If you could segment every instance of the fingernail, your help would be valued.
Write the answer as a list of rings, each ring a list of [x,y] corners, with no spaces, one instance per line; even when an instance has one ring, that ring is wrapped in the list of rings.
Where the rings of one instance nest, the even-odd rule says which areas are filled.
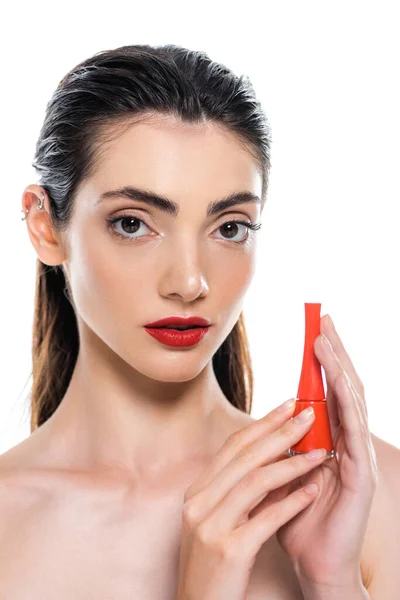
[[[335,331],[335,327],[332,319],[329,314],[327,318],[327,319],[329,327],[331,328],[331,330]]]
[[[306,453],[306,457],[309,459],[313,460],[314,459],[318,459],[323,457],[327,455],[326,450],[325,448],[319,448],[321,449],[316,449]]]
[[[313,407],[308,407],[308,408],[299,413],[295,418],[295,421],[298,422],[303,423],[307,421],[314,415],[314,411]]]
[[[297,399],[293,398],[288,400],[278,407],[277,409],[279,412],[283,412],[286,411],[293,406],[296,400]]]

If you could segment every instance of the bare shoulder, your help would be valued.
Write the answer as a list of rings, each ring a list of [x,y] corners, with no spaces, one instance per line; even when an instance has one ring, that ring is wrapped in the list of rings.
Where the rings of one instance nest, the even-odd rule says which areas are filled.
[[[400,495],[400,449],[371,433],[371,437],[375,452],[378,474],[378,482],[375,494],[375,502],[373,506],[377,529],[377,533],[382,530],[382,525],[387,523],[393,531],[397,529],[397,535],[400,545],[400,520],[399,515]]]
[[[388,481],[390,485],[396,487],[400,490],[399,472],[400,466],[400,448],[393,445],[373,434],[371,434],[372,440],[377,456],[378,469]]]
[[[400,573],[398,567],[398,557],[400,553],[400,449],[371,433],[372,442],[375,450],[378,475],[378,482],[371,508],[365,540],[364,564],[366,571],[366,586],[372,600],[376,598],[383,598],[390,600],[397,598],[398,590],[400,586]]]
[[[4,541],[6,532],[12,532],[15,526],[20,527],[23,520],[28,518],[34,518],[35,510],[41,507],[45,507],[49,496],[48,486],[44,485],[46,477],[40,469],[35,468],[33,448],[29,437],[15,446],[0,455],[0,536]]]

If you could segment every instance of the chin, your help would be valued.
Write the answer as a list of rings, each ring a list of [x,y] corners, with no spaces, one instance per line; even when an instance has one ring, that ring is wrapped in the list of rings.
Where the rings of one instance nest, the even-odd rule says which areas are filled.
[[[215,351],[214,346],[200,344],[192,347],[175,349],[158,344],[155,347],[150,339],[148,343],[131,338],[121,343],[121,339],[112,341],[108,340],[107,347],[125,363],[127,367],[150,379],[165,382],[182,382],[189,381],[198,376],[211,360]]]
[[[199,368],[198,364],[196,368],[190,368],[187,366],[183,368],[182,365],[177,365],[176,368],[166,367],[161,368],[148,364],[144,365],[135,365],[134,368],[142,375],[152,380],[167,383],[181,383],[190,381],[198,376],[202,371],[204,367]]]

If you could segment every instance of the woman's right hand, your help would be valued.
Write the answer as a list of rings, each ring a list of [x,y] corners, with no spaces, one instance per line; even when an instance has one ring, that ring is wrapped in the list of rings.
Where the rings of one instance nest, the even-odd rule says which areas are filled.
[[[310,460],[305,454],[288,457],[287,451],[307,433],[313,424],[314,415],[303,423],[299,418],[305,411],[292,420],[295,403],[287,410],[278,407],[263,417],[229,436],[204,473],[188,487],[184,496],[181,545],[179,563],[177,600],[245,600],[251,572],[257,553],[265,542],[284,524],[308,506],[316,496],[316,492],[307,494],[304,487],[286,494],[292,481],[307,473],[322,463],[326,456]]]

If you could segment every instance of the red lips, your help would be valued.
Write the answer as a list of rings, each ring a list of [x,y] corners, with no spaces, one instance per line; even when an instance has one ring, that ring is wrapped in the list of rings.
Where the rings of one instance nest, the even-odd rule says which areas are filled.
[[[145,327],[156,327],[173,326],[175,325],[185,327],[189,327],[198,326],[202,327],[210,325],[210,321],[204,318],[196,316],[183,317],[175,316],[170,316],[159,320],[145,325]]]
[[[145,330],[154,338],[163,344],[168,346],[177,347],[196,346],[205,336],[209,330],[210,322],[205,318],[193,316],[191,317],[183,317],[171,316],[149,324],[145,326]],[[175,327],[184,327],[189,329],[181,330],[175,329]]]

